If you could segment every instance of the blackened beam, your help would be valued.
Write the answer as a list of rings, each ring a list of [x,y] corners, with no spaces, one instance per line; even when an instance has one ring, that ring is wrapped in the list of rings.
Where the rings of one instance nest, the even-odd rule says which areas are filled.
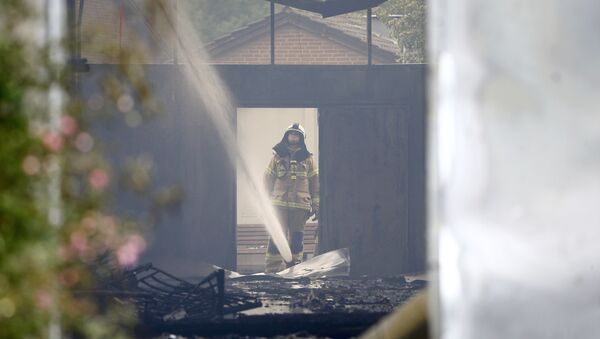
[[[86,59],[81,58],[81,34],[82,16],[84,5],[84,0],[79,1],[79,10],[77,10],[77,5],[75,0],[66,0],[65,4],[67,16],[67,43],[69,54],[68,61],[72,72],[76,73],[79,72],[88,72],[90,68]],[[74,88],[77,87],[76,80],[77,79],[73,78],[73,84]]]
[[[368,7],[367,14],[367,34],[368,54],[368,65],[372,65],[372,9]]]
[[[324,18],[371,8],[372,8],[377,6],[388,0],[327,0],[323,1],[317,0],[272,0],[279,4],[291,7],[309,11],[321,14]]]
[[[270,22],[271,44],[271,64],[275,64],[275,4],[274,0],[270,0]]]

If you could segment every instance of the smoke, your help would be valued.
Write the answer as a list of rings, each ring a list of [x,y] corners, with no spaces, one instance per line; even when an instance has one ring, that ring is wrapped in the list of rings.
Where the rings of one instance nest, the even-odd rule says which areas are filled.
[[[289,263],[292,259],[291,251],[282,227],[276,216],[276,212],[271,204],[269,196],[265,189],[260,176],[251,174],[248,155],[240,152],[236,139],[236,133],[230,117],[236,110],[232,103],[231,97],[222,81],[217,74],[214,68],[210,65],[208,56],[196,32],[186,11],[179,10],[176,18],[172,15],[171,11],[164,2],[159,2],[159,8],[163,12],[167,27],[170,33],[170,37],[176,44],[179,63],[183,65],[182,73],[188,83],[192,87],[198,101],[210,117],[226,150],[232,165],[247,178],[248,184],[255,197],[254,201],[261,214],[267,230],[283,258]],[[200,121],[192,118],[186,121]]]

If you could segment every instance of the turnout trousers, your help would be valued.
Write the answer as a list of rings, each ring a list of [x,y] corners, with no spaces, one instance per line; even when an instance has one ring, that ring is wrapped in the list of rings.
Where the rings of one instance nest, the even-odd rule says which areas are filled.
[[[301,261],[303,256],[303,240],[305,223],[308,217],[309,211],[303,209],[295,208],[275,207],[278,219],[282,226],[292,253],[293,261],[297,263]],[[265,272],[268,273],[275,273],[285,269],[285,262],[276,247],[272,238],[270,236],[266,255]]]

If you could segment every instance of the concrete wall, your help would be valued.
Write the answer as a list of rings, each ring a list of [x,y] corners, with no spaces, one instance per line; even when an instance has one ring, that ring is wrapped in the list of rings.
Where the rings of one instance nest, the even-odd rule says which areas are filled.
[[[411,107],[393,106],[343,106],[322,108],[320,112],[321,118],[321,145],[322,207],[320,246],[321,252],[341,248],[350,248],[352,261],[351,272],[358,275],[388,275],[423,271],[424,249],[422,187],[424,176],[420,155],[413,152],[418,149],[424,126],[416,121],[411,121]],[[414,165],[418,167],[417,172],[410,168]]]

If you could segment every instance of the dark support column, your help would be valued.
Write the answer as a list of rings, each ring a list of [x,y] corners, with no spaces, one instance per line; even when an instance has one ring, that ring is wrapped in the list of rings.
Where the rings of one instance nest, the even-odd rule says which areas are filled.
[[[368,65],[372,65],[372,9],[368,7],[367,12],[367,33],[368,53]]]
[[[76,40],[76,57],[79,61],[81,58],[81,29],[83,16],[84,0],[80,0],[79,4],[78,15],[77,23]]]
[[[67,36],[66,34],[67,41],[68,59],[69,71],[73,73],[73,86],[77,86],[77,73],[89,71],[89,66],[84,58],[81,57],[81,28],[83,16],[84,0],[80,0],[78,7],[75,0],[66,0],[65,3],[67,14]]]
[[[178,49],[179,39],[178,22],[179,18],[178,13],[179,8],[178,7],[178,0],[175,0],[173,3],[174,8],[173,9],[173,27],[175,35],[175,42],[173,48],[173,63],[178,66]]]
[[[77,9],[75,0],[66,0],[67,22],[67,35],[66,33],[67,40],[69,81],[67,89],[70,94],[76,94],[78,91],[78,77],[77,73],[78,57],[78,43],[76,13]]]
[[[72,62],[75,60],[77,52],[77,40],[76,17],[76,5],[75,0],[66,0],[67,18],[67,33],[69,56],[70,61]]]
[[[270,0],[270,15],[271,35],[271,64],[275,64],[275,5],[274,0]]]

